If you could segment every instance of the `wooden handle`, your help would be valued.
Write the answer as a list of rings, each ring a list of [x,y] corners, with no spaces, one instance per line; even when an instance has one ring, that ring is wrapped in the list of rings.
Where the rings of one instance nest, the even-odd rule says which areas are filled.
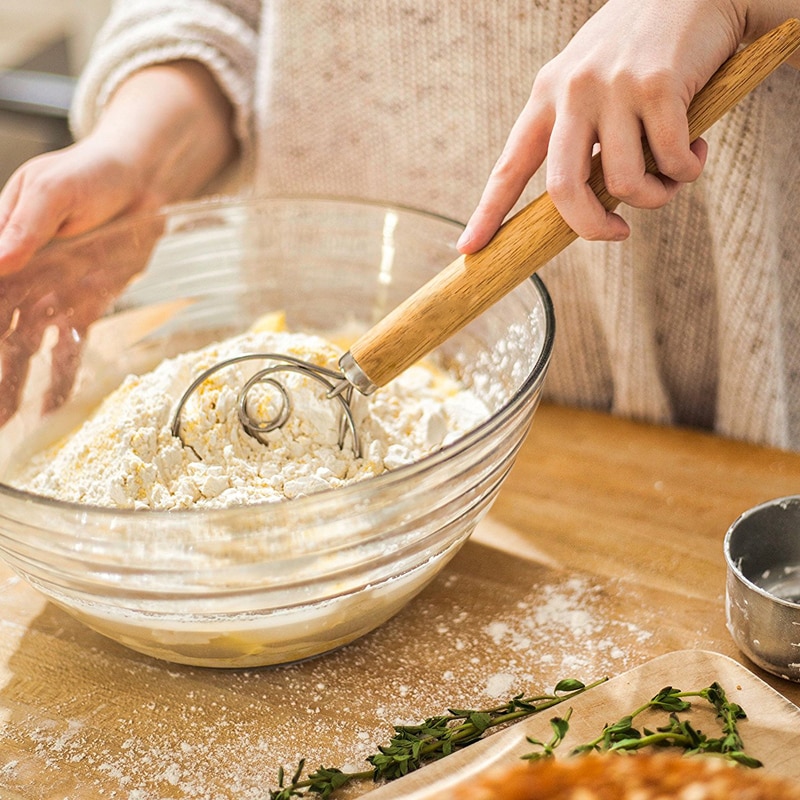
[[[488,245],[477,253],[460,256],[358,339],[350,349],[349,354],[374,387],[383,386],[482,313],[577,238],[577,234],[567,225],[545,192],[504,223]],[[800,43],[800,21],[791,18],[727,60],[696,95],[687,110],[690,137],[693,141],[732,108],[792,54]],[[589,184],[606,210],[613,210],[620,202],[608,193],[604,183],[600,158],[597,154],[592,160]],[[646,169],[657,173],[654,158],[644,142]]]

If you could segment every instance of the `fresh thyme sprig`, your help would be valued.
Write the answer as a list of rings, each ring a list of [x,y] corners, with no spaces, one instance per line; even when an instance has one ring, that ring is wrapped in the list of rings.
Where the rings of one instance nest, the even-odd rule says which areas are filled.
[[[447,714],[431,717],[417,725],[394,726],[394,735],[388,744],[379,747],[378,752],[365,759],[372,765],[372,769],[356,772],[349,772],[322,766],[314,772],[305,773],[305,760],[301,761],[287,783],[284,770],[280,769],[278,775],[278,788],[269,793],[270,800],[285,800],[316,795],[325,800],[346,784],[364,779],[381,780],[393,780],[418,769],[425,764],[440,759],[481,739],[488,730],[547,710],[605,682],[607,677],[589,684],[573,679],[559,681],[551,694],[524,697],[521,693],[503,705],[483,710],[469,710],[449,709]]]
[[[650,700],[614,723],[606,725],[598,737],[573,749],[570,754],[577,755],[594,751],[618,752],[639,750],[650,746],[673,747],[680,748],[687,754],[715,754],[744,766],[753,768],[762,766],[761,762],[745,753],[742,739],[738,730],[738,721],[747,718],[741,706],[728,700],[725,691],[719,683],[715,682],[708,687],[695,691],[681,691],[670,686],[665,687]],[[682,719],[678,716],[692,707],[687,698],[699,698],[707,701],[716,710],[722,733],[717,737],[709,736],[692,725],[688,719]],[[550,757],[566,735],[569,717],[550,720],[556,735],[548,743],[527,739],[538,749],[522,757],[529,760]],[[663,710],[669,714],[667,723],[654,729],[634,727],[634,719],[649,709]]]
[[[541,758],[548,758],[555,755],[555,749],[561,744],[569,729],[569,719],[572,713],[571,707],[563,717],[556,717],[551,719],[550,723],[553,733],[551,739],[546,742],[535,739],[531,737],[526,737],[527,742],[542,749],[521,756],[525,760],[537,760]]]

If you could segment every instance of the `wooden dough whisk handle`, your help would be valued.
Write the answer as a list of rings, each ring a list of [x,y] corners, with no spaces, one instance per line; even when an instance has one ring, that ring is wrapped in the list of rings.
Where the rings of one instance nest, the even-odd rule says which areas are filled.
[[[387,383],[482,313],[577,238],[577,234],[567,225],[545,192],[504,223],[488,245],[475,254],[460,256],[358,339],[340,363],[347,378],[362,392],[367,393]],[[690,139],[694,140],[732,108],[792,54],[800,43],[800,20],[790,19],[729,58],[694,97],[687,111]],[[598,154],[593,158],[589,183],[606,210],[613,210],[620,202],[610,195],[605,187],[600,159]],[[654,159],[645,141],[645,158],[648,171],[657,172]]]

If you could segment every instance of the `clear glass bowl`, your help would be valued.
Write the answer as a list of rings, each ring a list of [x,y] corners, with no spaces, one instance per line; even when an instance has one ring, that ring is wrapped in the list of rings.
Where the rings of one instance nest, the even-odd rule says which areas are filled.
[[[357,484],[284,502],[258,504],[222,510],[152,511],[113,510],[46,499],[0,483],[0,554],[34,587],[93,629],[136,650],[174,662],[219,667],[267,665],[304,659],[346,644],[382,624],[421,590],[458,550],[490,506],[513,463],[537,407],[552,347],[554,323],[551,301],[541,281],[534,276],[451,339],[433,355],[440,366],[480,393],[491,410],[491,417],[462,438],[418,462]],[[128,373],[149,370],[164,358],[243,331],[268,310],[284,310],[290,330],[330,333],[352,323],[366,329],[455,258],[459,224],[408,209],[338,199],[273,198],[244,202],[210,201],[173,207],[161,214],[129,220],[48,248],[37,262],[62,277],[52,291],[52,329],[81,316],[65,294],[78,288],[103,301],[104,314],[85,334],[77,379],[67,404],[51,414],[41,412],[50,380],[48,336],[32,362],[21,408],[0,431],[0,480],[31,454],[74,428]]]

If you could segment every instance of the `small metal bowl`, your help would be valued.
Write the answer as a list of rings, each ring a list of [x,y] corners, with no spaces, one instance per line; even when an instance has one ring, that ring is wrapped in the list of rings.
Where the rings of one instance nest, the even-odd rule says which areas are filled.
[[[725,536],[724,551],[727,564],[726,607],[728,629],[740,650],[757,665],[771,673],[789,680],[800,681],[800,494],[768,501],[745,512],[731,525]]]

